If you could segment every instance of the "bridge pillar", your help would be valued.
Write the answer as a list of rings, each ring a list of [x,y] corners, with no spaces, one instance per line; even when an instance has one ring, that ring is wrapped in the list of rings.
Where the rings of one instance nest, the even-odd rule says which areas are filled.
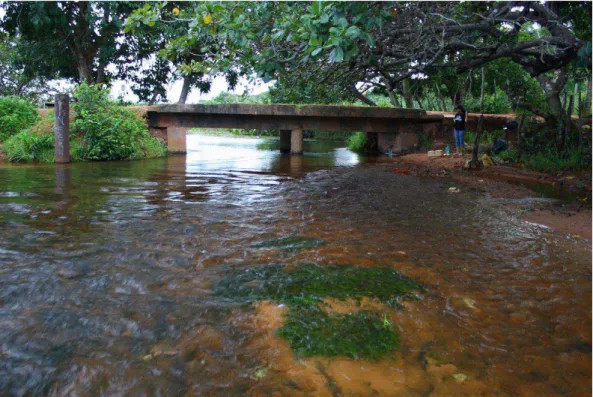
[[[291,145],[290,150],[291,154],[295,155],[299,155],[303,154],[304,138],[303,130],[301,129],[294,129],[291,133]]]
[[[291,131],[289,130],[280,130],[280,152],[283,153],[290,153],[291,149]]]
[[[187,152],[186,147],[186,135],[187,129],[180,127],[167,127],[167,136],[168,152],[171,153],[184,154]]]

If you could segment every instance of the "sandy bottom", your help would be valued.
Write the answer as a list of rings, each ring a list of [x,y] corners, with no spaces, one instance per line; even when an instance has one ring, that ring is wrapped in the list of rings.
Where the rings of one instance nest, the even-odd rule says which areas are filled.
[[[372,362],[341,357],[332,359],[317,357],[300,359],[295,357],[287,342],[274,335],[276,330],[282,325],[287,307],[266,301],[256,304],[255,313],[248,325],[258,332],[258,336],[251,341],[251,348],[259,351],[265,358],[267,365],[257,372],[259,382],[248,393],[253,396],[317,396],[324,397],[347,396],[418,396],[430,394],[432,396],[489,396],[487,385],[475,379],[478,375],[463,371],[453,364],[441,359],[427,356],[421,360],[410,359],[409,354],[399,351],[387,358]],[[380,311],[401,328],[417,327],[419,332],[400,335],[405,339],[405,343],[415,346],[419,349],[433,338],[430,327],[422,327],[422,321],[411,317],[404,311],[392,309],[380,303],[364,297],[360,303],[351,300],[341,301],[326,298],[322,307],[329,312],[343,314],[363,310]]]

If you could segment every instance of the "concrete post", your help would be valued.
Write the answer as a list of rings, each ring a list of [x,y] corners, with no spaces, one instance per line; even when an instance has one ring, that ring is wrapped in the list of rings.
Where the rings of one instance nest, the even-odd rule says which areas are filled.
[[[167,127],[167,136],[168,152],[175,154],[184,154],[187,152],[186,147],[186,128],[180,127]]]
[[[280,152],[283,153],[290,153],[291,149],[291,131],[289,130],[280,130]]]
[[[295,155],[299,155],[303,154],[303,149],[304,141],[303,143],[304,138],[302,129],[294,129],[291,133],[291,154]]]
[[[54,126],[55,146],[55,151],[54,149],[56,163],[70,163],[69,142],[69,94],[57,94],[55,97],[54,108],[55,106],[55,122]]]

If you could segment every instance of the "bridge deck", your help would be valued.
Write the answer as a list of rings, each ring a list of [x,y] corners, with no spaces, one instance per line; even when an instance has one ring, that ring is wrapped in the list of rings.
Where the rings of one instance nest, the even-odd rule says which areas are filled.
[[[370,107],[352,106],[318,105],[267,104],[226,104],[206,105],[196,104],[192,105],[178,104],[152,106],[148,108],[148,112],[167,113],[219,114],[234,115],[279,116],[329,117],[358,117],[408,119],[442,119],[442,116],[433,114],[429,116],[426,111],[418,109]]]
[[[176,127],[229,128],[256,129],[272,129],[287,130],[300,129],[333,131],[398,132],[398,126],[404,123],[416,124],[425,123],[440,123],[444,116],[436,114],[427,114],[424,110],[412,109],[343,106],[274,104],[270,105],[248,104],[221,104],[219,105],[164,105],[149,107],[147,111],[150,126],[158,128]]]

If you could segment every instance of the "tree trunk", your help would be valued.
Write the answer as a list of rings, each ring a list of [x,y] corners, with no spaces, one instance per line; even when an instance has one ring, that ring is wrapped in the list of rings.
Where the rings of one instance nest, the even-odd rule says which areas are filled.
[[[577,84],[578,100],[577,107],[578,121],[577,125],[578,133],[578,147],[582,146],[583,140],[583,134],[582,129],[583,131],[583,125],[582,114],[583,106],[581,92],[578,85]]]
[[[191,81],[191,75],[186,75],[188,76],[184,76],[182,89],[181,92],[178,102],[178,104],[185,104],[190,91]]]
[[[479,142],[484,129],[484,116],[480,115],[478,122],[476,135],[473,146],[472,153],[471,168],[475,169],[479,168],[478,163]]]
[[[524,113],[521,117],[517,130],[517,138],[518,142],[517,157],[519,159],[521,158],[524,146],[524,144],[521,130],[523,126],[525,118],[525,114]]]
[[[562,147],[566,147],[566,143],[570,143],[571,138],[572,114],[572,113],[574,105],[574,95],[570,95],[568,102],[568,106],[567,117],[568,122],[565,127],[565,130],[563,138]]]
[[[362,93],[354,86],[352,86],[351,89],[355,97],[365,104],[369,105],[370,106],[377,106],[377,104],[368,98]]]
[[[401,105],[398,100],[392,88],[388,87],[387,91],[388,93],[389,98],[392,105],[392,106],[397,107],[401,107]]]
[[[465,101],[467,89],[468,81],[467,77],[460,88],[459,92],[458,105],[465,106]]]
[[[155,91],[151,97],[148,103],[149,106],[151,106],[155,104],[158,98],[159,93]]]
[[[550,121],[556,126],[556,142],[559,150],[562,150],[562,136],[568,121],[560,98],[560,93],[566,83],[567,77],[567,71],[565,67],[556,71],[554,81],[544,74],[537,77],[538,83],[546,95],[546,101],[550,109]]]
[[[105,71],[106,65],[105,61],[100,61],[97,70],[97,74],[96,83],[101,84],[103,84],[105,81]]]
[[[484,98],[485,80],[485,70],[483,66],[482,69],[482,77],[481,84],[480,103],[480,113],[483,113],[483,104]]]
[[[440,103],[441,108],[440,110],[444,111],[448,110],[446,108],[446,105],[444,99],[441,94],[440,90],[438,86],[438,83],[436,83],[435,86],[437,91],[437,95],[438,101],[436,101]]]
[[[404,79],[402,82],[402,89],[405,102],[406,108],[413,108],[413,101],[409,86],[409,79]]]
[[[95,81],[93,81],[92,71],[91,69],[82,55],[80,55],[79,58],[78,62],[78,66],[77,66],[79,74],[79,78],[81,82],[86,82],[87,84],[91,84]]]
[[[586,87],[587,91],[586,94],[585,107],[586,111],[585,115],[587,115],[591,113],[592,105],[592,85],[593,79],[589,78],[588,77]]]

